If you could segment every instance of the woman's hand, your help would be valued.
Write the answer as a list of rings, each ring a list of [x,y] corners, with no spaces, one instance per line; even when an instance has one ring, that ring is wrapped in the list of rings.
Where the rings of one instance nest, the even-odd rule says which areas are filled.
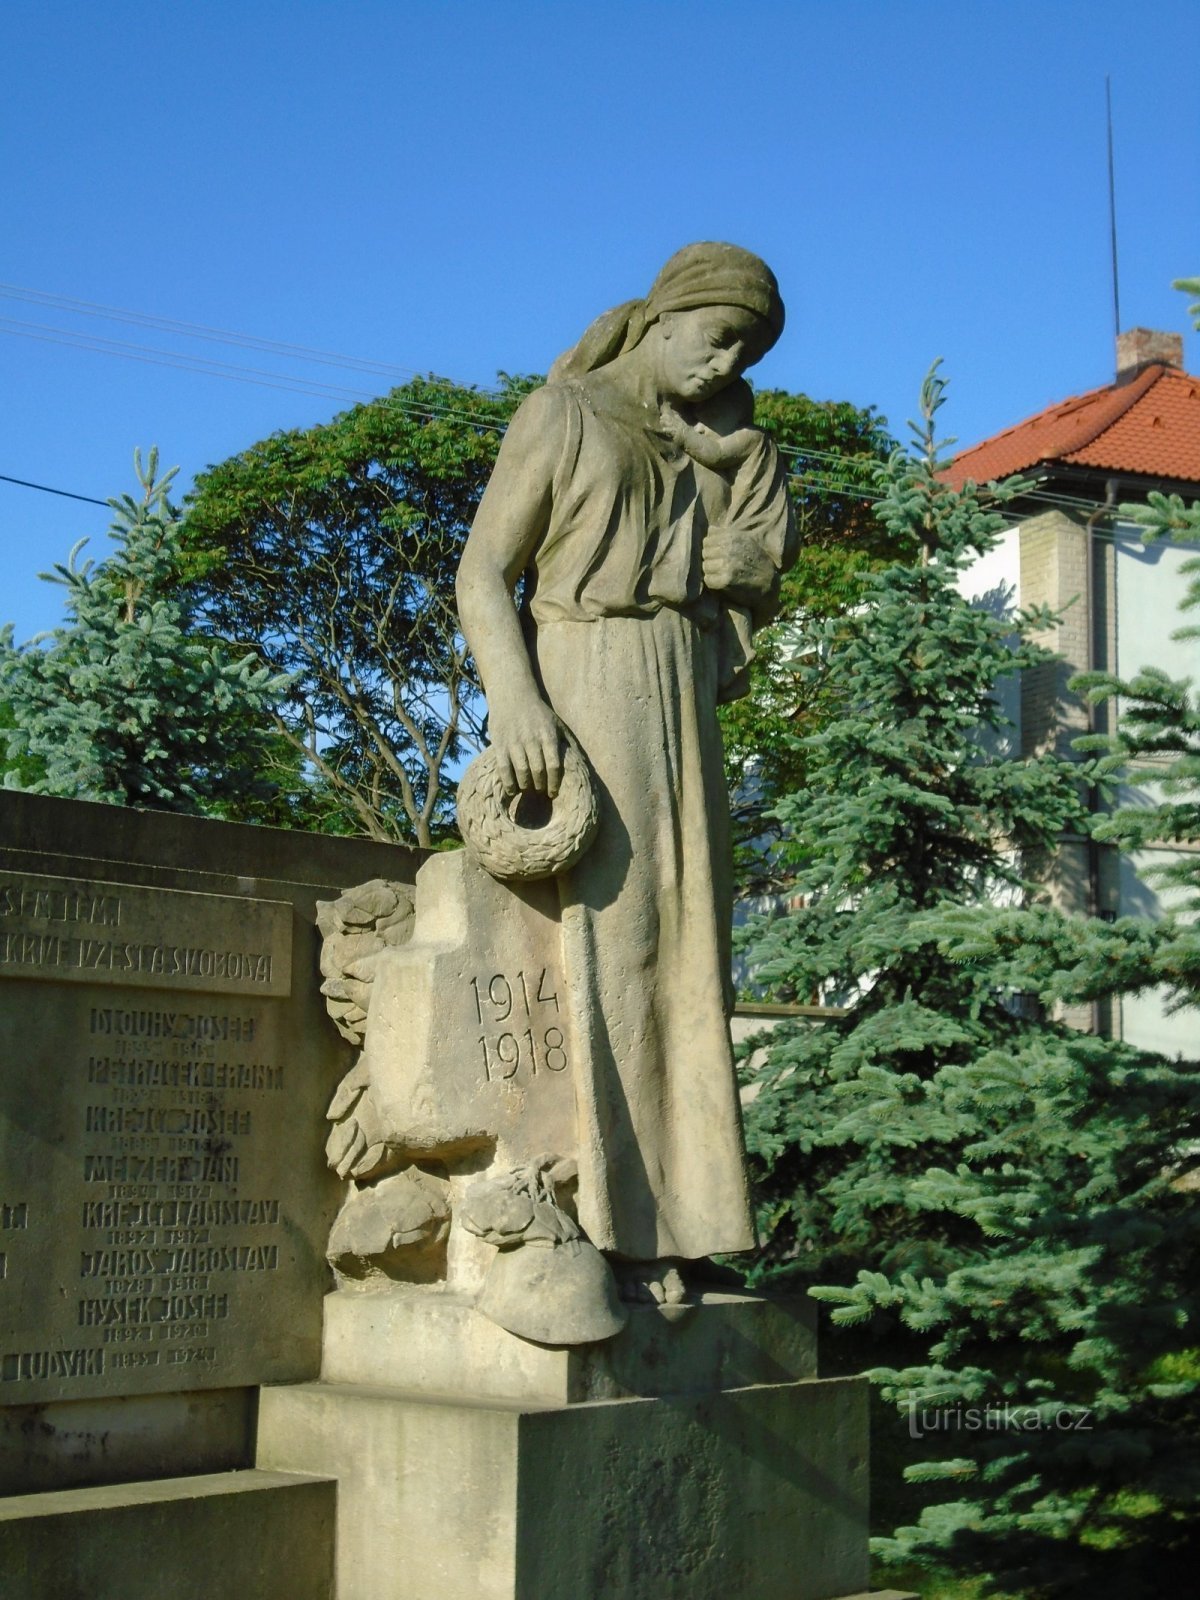
[[[710,589],[743,593],[755,600],[769,591],[776,575],[776,568],[770,557],[753,537],[734,528],[714,527],[705,536],[702,548],[702,566],[704,582]]]
[[[531,790],[543,792],[552,798],[558,794],[563,772],[561,737],[558,721],[548,704],[539,697],[534,696],[510,706],[496,702],[490,713],[489,730],[503,787],[508,794]]]

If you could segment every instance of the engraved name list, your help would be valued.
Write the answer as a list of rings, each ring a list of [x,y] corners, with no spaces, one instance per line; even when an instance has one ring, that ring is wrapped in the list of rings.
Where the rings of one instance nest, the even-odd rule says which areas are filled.
[[[291,987],[291,905],[162,889],[9,875],[0,884],[0,1329],[0,1403],[258,1382],[289,1359],[286,1336],[271,1338],[280,1307],[263,1282],[279,1283],[284,1299],[298,1291],[287,1157],[289,1070],[281,1055],[281,1003]]]

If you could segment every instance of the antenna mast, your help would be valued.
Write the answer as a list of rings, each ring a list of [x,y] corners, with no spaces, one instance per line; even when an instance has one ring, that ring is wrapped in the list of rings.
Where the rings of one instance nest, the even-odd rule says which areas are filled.
[[[1106,76],[1107,151],[1111,254],[1112,292],[1113,298],[1114,336],[1119,337],[1121,330],[1119,299],[1118,253],[1115,195],[1115,176],[1113,146],[1113,125],[1110,75]]]

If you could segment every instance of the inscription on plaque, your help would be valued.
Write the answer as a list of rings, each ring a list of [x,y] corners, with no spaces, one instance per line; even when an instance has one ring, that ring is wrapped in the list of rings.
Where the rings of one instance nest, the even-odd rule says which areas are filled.
[[[251,995],[286,996],[290,987],[291,907],[280,903],[155,888],[20,874],[0,874],[0,976]]]
[[[0,1227],[0,1405],[89,1395],[252,1383],[298,1375],[303,1363],[300,1303],[319,1300],[324,1270],[309,1241],[314,1222],[305,1157],[296,1155],[322,1094],[319,1084],[299,1085],[289,1017],[292,907],[286,904],[162,889],[9,875],[0,880]]]

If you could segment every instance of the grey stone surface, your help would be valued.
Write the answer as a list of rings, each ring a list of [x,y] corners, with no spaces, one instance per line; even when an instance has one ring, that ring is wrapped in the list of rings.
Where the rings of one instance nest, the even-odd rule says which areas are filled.
[[[551,802],[550,832],[575,791],[563,777],[566,734],[573,736],[590,771],[599,813],[597,832],[581,858],[558,877],[577,1122],[579,1222],[597,1248],[651,1264],[746,1249],[754,1245],[729,1038],[731,868],[717,703],[745,692],[751,630],[772,615],[780,572],[795,558],[795,533],[782,463],[767,436],[748,428],[751,396],[740,375],[779,337],[784,314],[774,277],[759,259],[732,245],[687,246],[666,264],[645,299],[627,302],[598,319],[516,412],[479,509],[458,575],[459,614],[485,683],[492,736],[490,804],[496,826],[507,824],[504,797],[539,794]],[[478,831],[477,794],[468,784],[468,840]],[[523,572],[528,600],[519,616],[512,595]]]
[[[564,1403],[637,1396],[666,1396],[789,1382],[816,1376],[816,1316],[809,1302],[710,1292],[689,1307],[664,1309],[651,1304],[630,1307],[627,1326],[610,1342],[557,1349],[518,1338],[474,1312],[468,1299],[396,1287],[366,1295],[332,1295],[327,1298],[322,1378],[331,1383],[379,1384],[412,1395]]]
[[[505,1330],[527,1340],[556,1347],[588,1346],[595,1341],[613,1338],[625,1324],[628,1316],[611,1269],[603,1255],[584,1239],[574,1238],[556,1244],[530,1242],[497,1252],[475,1305],[478,1312]]]
[[[433,1281],[445,1275],[445,1246],[450,1218],[445,1184],[412,1167],[370,1186],[353,1190],[339,1214],[332,1231],[326,1253],[334,1268],[345,1277],[359,1279],[398,1277],[416,1282]]]
[[[328,1473],[338,1478],[338,1600],[389,1600],[437,1594],[452,1600],[562,1600],[617,1595],[626,1600],[823,1600],[866,1586],[866,1383],[860,1380],[817,1380],[671,1398],[600,1401],[567,1407],[429,1402],[367,1386],[308,1384],[263,1391],[258,1458],[263,1467]]]
[[[358,1070],[364,1089],[337,1120],[363,1129],[362,1150],[380,1150],[379,1164],[425,1159],[447,1162],[475,1154],[510,1165],[544,1152],[573,1154],[574,1112],[557,898],[551,885],[535,884],[516,890],[498,884],[458,850],[432,856],[418,872],[415,928],[402,948],[383,950],[375,966],[366,1043]],[[379,1168],[357,1164],[354,1176],[369,1177]]]
[[[0,1496],[165,1477],[228,1471],[249,1466],[253,1462],[256,1390],[234,1389],[121,1397],[0,1408]]]
[[[575,1172],[574,1042],[570,1025],[557,893],[552,883],[500,884],[461,850],[431,856],[417,874],[415,922],[404,944],[381,948],[372,956],[369,984],[361,982],[354,1001],[367,1017],[365,1047],[329,1105],[328,1161],[352,1182],[328,1246],[347,1294],[380,1278],[438,1283],[454,1293],[476,1297],[487,1283],[497,1311],[515,1276],[530,1280],[530,1329],[563,1342],[594,1338],[598,1325],[619,1326],[606,1266],[594,1261],[602,1280],[588,1315],[531,1288],[534,1267],[564,1281],[579,1272],[578,1251],[538,1251],[534,1261],[517,1234],[502,1241],[518,1248],[495,1253],[501,1236],[469,1224],[468,1193],[504,1193],[510,1210],[558,1216],[558,1230],[530,1229],[542,1245],[575,1238],[579,1230],[557,1206],[561,1181],[564,1201]],[[451,1216],[450,1237],[398,1229],[369,1250],[367,1218],[381,1225],[390,1202],[376,1194],[401,1184],[440,1189],[440,1216]],[[340,927],[326,936],[340,948],[347,936]]]
[[[290,993],[292,920],[290,906],[278,902],[146,887],[103,879],[67,878],[8,870],[0,884],[0,977],[132,988],[168,989],[174,992],[284,998]]]
[[[332,1600],[335,1486],[331,1481],[257,1470],[14,1497],[0,1502],[0,1572],[5,1600],[260,1600]]]
[[[784,469],[772,442],[752,425],[752,394],[740,375],[779,337],[784,313],[774,276],[758,257],[728,244],[689,245],[666,264],[647,297],[601,316],[515,416],[482,501],[458,573],[459,614],[485,680],[493,744],[464,775],[458,802],[467,851],[433,858],[421,870],[412,940],[361,959],[345,918],[328,926],[322,961],[338,1028],[365,1044],[330,1107],[329,1163],[356,1186],[373,1185],[408,1163],[439,1164],[449,1183],[452,1217],[444,1283],[507,1329],[544,1344],[586,1343],[621,1327],[614,1280],[592,1251],[615,1258],[625,1298],[685,1303],[690,1273],[679,1264],[754,1245],[729,1031],[731,864],[717,704],[746,691],[752,628],[768,620],[797,542]],[[570,1231],[503,1236],[470,1223],[469,1180],[483,1178],[514,1214],[520,1202],[558,1213]],[[392,1247],[383,1274],[409,1278]],[[350,1191],[346,1219],[364,1216],[361,1194]],[[513,594],[524,571],[527,603],[519,617]],[[498,1246],[494,1260],[480,1253],[480,1238]],[[357,890],[367,902],[387,885]]]
[[[506,792],[499,751],[492,745],[472,760],[458,786],[455,812],[467,851],[489,874],[503,881],[533,881],[562,875],[580,860],[595,839],[599,818],[598,800],[588,764],[575,740],[563,732],[562,775],[555,796]]]
[[[174,887],[226,894],[243,892],[247,882],[310,885],[327,899],[330,891],[378,876],[411,881],[423,853],[366,839],[320,836],[285,829],[225,822],[0,790],[0,850],[6,863],[15,863],[14,851],[30,869],[52,872],[56,856],[103,866],[103,876],[120,877],[113,864],[123,862],[137,870],[124,874],[130,882],[170,882]]]
[[[11,1488],[27,1424],[37,1418],[31,1484],[79,1483],[248,1464],[246,1387],[270,1378],[314,1377],[320,1364],[321,1297],[331,1280],[323,1254],[339,1191],[321,1158],[322,1112],[349,1054],[322,1015],[315,903],[371,876],[411,880],[418,860],[401,849],[0,792],[0,935],[59,941],[46,951],[78,958],[84,938],[101,950],[101,964],[86,983],[57,962],[28,977],[24,960],[0,962],[0,1471]],[[219,964],[218,950],[256,952],[266,963]],[[188,959],[175,971],[175,949],[203,952]],[[89,1421],[72,1403],[95,1400]]]
[[[317,920],[323,939],[320,960],[327,1009],[341,1036],[361,1048],[374,973],[383,949],[403,945],[411,935],[416,890],[410,885],[376,879],[348,890],[336,900],[318,902]]]
[[[18,1402],[244,1383],[305,1370],[316,1330],[304,1313],[306,1297],[320,1289],[323,1267],[312,1240],[330,1200],[294,1157],[313,1142],[303,1120],[313,1112],[330,1062],[291,1049],[295,1019],[284,995],[269,997],[173,990],[165,973],[156,989],[126,987],[121,975],[105,969],[88,983],[0,976],[0,1236],[4,1346],[0,1354],[0,1401]],[[221,906],[232,939],[244,901],[143,889],[164,925],[176,914],[176,937],[188,939],[188,916],[199,899],[210,916]],[[4,894],[54,904],[59,894],[35,886],[64,880],[0,871],[0,923]],[[111,883],[107,902],[124,913],[124,886]]]

